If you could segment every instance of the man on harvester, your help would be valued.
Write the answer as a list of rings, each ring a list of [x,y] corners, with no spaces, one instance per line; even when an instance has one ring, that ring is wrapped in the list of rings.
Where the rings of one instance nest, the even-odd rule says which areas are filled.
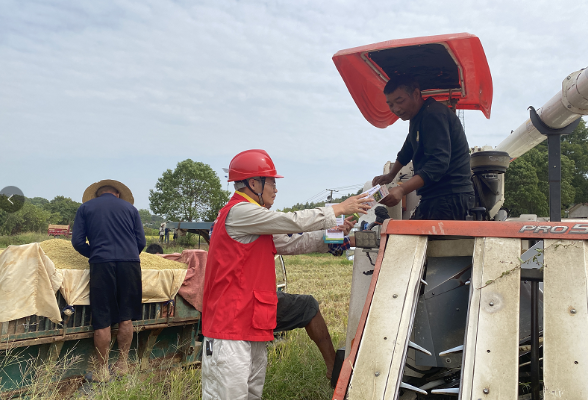
[[[392,76],[384,88],[387,103],[391,111],[403,121],[410,120],[409,132],[392,168],[388,174],[376,176],[371,183],[383,185],[392,182],[402,167],[413,160],[414,176],[406,182],[389,190],[389,195],[380,202],[390,207],[399,203],[405,195],[415,190],[422,198],[412,218],[422,220],[465,220],[469,210],[474,207],[474,191],[471,178],[469,147],[463,128],[457,116],[446,106],[431,98],[423,99],[418,83],[413,77],[406,76]]]
[[[276,326],[277,297],[275,287],[275,271],[274,256],[277,252],[272,235],[316,231],[333,228],[336,224],[336,216],[356,213],[365,214],[370,207],[366,203],[371,200],[365,196],[354,196],[332,207],[325,207],[288,213],[269,211],[277,194],[276,179],[283,177],[277,174],[273,161],[264,150],[247,150],[234,157],[229,166],[229,181],[235,182],[236,192],[227,204],[221,209],[215,222],[214,234],[211,240],[206,268],[203,305],[203,322],[204,346],[202,360],[203,399],[260,399],[263,391],[267,361],[267,342],[273,340],[273,331]]]

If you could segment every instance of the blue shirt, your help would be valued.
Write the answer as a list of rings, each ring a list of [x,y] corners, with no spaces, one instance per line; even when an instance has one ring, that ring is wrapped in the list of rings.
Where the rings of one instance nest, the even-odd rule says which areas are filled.
[[[124,261],[133,262],[140,262],[139,255],[147,243],[139,214],[136,208],[128,202],[118,198],[114,194],[106,193],[101,196],[86,202],[79,207],[75,217],[72,235],[72,245],[82,255],[89,258],[89,263],[98,263]],[[85,243],[87,237],[89,244]]]

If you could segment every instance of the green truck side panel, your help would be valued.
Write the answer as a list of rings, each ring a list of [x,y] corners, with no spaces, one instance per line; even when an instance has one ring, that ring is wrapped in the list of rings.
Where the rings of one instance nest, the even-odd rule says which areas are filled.
[[[8,322],[0,323],[0,387],[0,393],[19,390],[30,385],[36,374],[46,368],[53,373],[52,377],[55,381],[70,377],[84,375],[90,368],[90,358],[94,351],[90,311],[88,306],[74,306],[75,313],[68,318],[64,318],[64,325],[54,324],[45,317],[31,316]],[[161,361],[166,360],[172,364],[189,364],[199,360],[201,338],[200,327],[200,313],[178,295],[174,300],[175,304],[161,303],[143,304],[143,319],[132,323],[138,331],[134,335],[130,355],[131,362],[138,362],[147,369],[153,360]],[[115,342],[110,355],[110,362],[114,363],[118,357],[118,348]],[[58,294],[58,304],[62,310],[65,306],[64,299]],[[71,337],[72,334],[89,335],[82,338]],[[42,342],[38,344],[31,343],[31,339]]]

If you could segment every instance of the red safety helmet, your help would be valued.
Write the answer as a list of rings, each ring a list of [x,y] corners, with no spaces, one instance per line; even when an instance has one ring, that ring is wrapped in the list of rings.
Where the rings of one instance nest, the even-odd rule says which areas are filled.
[[[246,180],[247,179],[257,177],[266,177],[283,178],[283,176],[277,174],[273,161],[265,150],[257,149],[253,149],[244,151],[236,155],[231,161],[229,167],[229,182]]]

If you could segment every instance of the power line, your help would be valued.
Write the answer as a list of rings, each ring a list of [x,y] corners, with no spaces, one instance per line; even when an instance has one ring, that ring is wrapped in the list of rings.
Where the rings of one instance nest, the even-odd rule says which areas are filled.
[[[334,190],[339,190],[339,191],[347,189],[351,189],[365,186],[362,184],[353,184],[355,185],[351,185],[340,187],[336,187],[332,189]],[[331,189],[327,189],[330,190],[332,190]]]
[[[323,190],[319,192],[310,197],[307,201],[311,201],[309,200],[322,196],[325,192],[325,190]]]
[[[313,201],[315,199],[317,199],[325,195],[326,193],[326,191],[324,190],[312,196],[308,199],[304,202],[306,203],[309,203]]]
[[[317,200],[321,200],[327,197],[330,192],[332,200],[332,192],[339,192],[347,190],[354,191],[358,189],[363,187],[363,184],[355,184],[353,185],[344,186],[340,187],[336,187],[331,189],[326,189],[312,196],[306,200],[303,204],[316,202]]]

